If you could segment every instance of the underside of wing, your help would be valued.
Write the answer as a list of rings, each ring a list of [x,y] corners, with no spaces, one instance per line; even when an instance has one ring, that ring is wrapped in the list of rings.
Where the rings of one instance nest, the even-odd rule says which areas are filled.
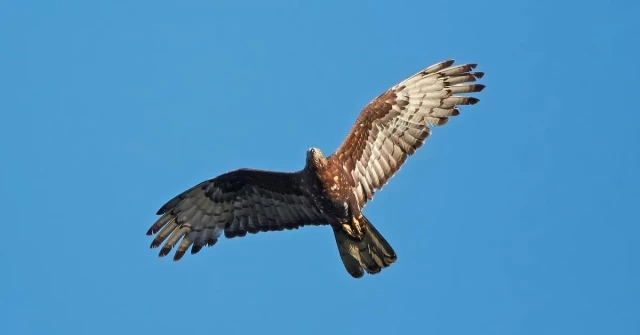
[[[180,242],[173,260],[180,260],[190,246],[192,255],[198,252],[206,245],[210,246],[214,245],[222,233],[229,238],[254,233],[298,228],[305,225],[319,225],[326,224],[324,216],[315,205],[301,181],[299,173],[284,173],[245,169],[240,169],[219,176],[215,178],[201,183],[182,193],[169,201],[158,211],[157,215],[162,215],[148,230],[147,235],[157,234],[151,245],[152,249],[164,243],[159,255],[166,256],[174,246]]]
[[[414,154],[424,143],[431,133],[430,127],[445,125],[449,118],[460,114],[460,106],[476,104],[479,100],[476,98],[457,95],[462,93],[481,92],[485,86],[474,82],[485,75],[481,72],[473,72],[477,64],[466,64],[453,66],[454,61],[450,60],[435,64],[409,77],[382,94],[368,104],[361,112],[346,138],[330,159],[338,160],[352,176],[354,181],[353,191],[361,206],[373,198],[374,192],[381,189],[400,168],[409,156]]]

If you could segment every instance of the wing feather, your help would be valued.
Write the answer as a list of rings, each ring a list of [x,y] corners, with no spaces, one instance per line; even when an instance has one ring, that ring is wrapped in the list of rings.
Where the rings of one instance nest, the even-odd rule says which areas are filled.
[[[481,92],[485,85],[472,83],[485,75],[481,72],[471,72],[476,68],[477,64],[465,64],[453,66],[453,59],[432,65],[407,78],[380,95],[364,107],[351,130],[343,142],[329,159],[338,160],[353,177],[352,191],[362,207],[367,201],[373,199],[374,192],[381,189],[401,167],[408,157],[416,152],[431,134],[430,127],[446,125],[450,117],[459,115],[461,105],[471,105],[478,102],[478,98],[456,95],[463,93]]]
[[[199,252],[203,246],[213,246],[222,234],[228,238],[261,232],[298,228],[305,225],[320,225],[327,224],[326,218],[317,207],[302,183],[301,172],[291,173],[284,173],[246,169],[240,169],[222,175],[194,186],[170,200],[160,208],[157,214],[162,216],[148,229],[147,235],[157,234],[151,244],[152,248],[158,247],[164,243],[158,255],[165,256],[177,245],[177,249],[173,260],[180,260],[190,247],[192,255]]]

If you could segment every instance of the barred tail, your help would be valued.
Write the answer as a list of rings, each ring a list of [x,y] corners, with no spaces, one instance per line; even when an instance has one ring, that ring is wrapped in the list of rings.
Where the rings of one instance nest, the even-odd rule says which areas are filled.
[[[381,234],[380,234],[366,217],[362,216],[364,227],[364,232],[362,240],[358,240],[347,234],[344,230],[334,228],[334,233],[341,258],[347,271],[353,278],[360,278],[364,275],[364,271],[370,274],[376,274],[396,261],[397,257],[393,249]]]

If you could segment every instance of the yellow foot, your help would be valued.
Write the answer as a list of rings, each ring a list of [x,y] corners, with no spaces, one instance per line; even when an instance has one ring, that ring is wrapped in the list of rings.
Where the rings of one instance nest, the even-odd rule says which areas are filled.
[[[365,228],[361,225],[360,221],[357,220],[357,218],[353,217],[352,220],[353,225],[358,235],[358,236],[362,236],[363,232],[363,228]]]
[[[348,234],[354,238],[358,240],[361,240],[363,235],[363,228],[364,228],[357,219],[353,218],[351,224],[346,223],[342,224],[343,230]]]
[[[344,231],[348,234],[353,237],[356,237],[350,225],[348,224],[343,224],[342,226]]]

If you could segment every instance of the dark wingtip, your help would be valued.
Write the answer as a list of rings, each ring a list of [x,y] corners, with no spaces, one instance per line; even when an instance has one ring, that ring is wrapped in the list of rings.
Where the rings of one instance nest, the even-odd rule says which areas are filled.
[[[474,88],[475,90],[475,92],[480,92],[485,89],[486,85],[482,84],[476,84]]]
[[[180,250],[180,249],[174,254],[173,261],[179,261],[184,255],[186,250]]]
[[[196,254],[201,250],[203,246],[201,245],[196,245],[194,244],[191,249],[191,255]]]
[[[156,247],[160,246],[161,242],[154,239],[151,243],[150,246],[150,248],[158,248]]]
[[[469,65],[470,69],[474,69],[476,68],[478,64],[476,63],[472,63],[470,64]]]
[[[475,72],[471,74],[475,75],[473,76],[479,79],[483,78],[485,74],[484,72]]]
[[[165,245],[160,251],[158,255],[160,257],[164,257],[168,255],[171,249],[170,245],[169,247]]]
[[[455,60],[453,59],[449,59],[435,64],[432,66],[443,65],[443,68],[440,70],[443,70],[447,68],[452,66],[455,62]]]
[[[468,104],[470,105],[474,105],[476,104],[480,101],[479,99],[474,97],[470,97],[468,100]]]

